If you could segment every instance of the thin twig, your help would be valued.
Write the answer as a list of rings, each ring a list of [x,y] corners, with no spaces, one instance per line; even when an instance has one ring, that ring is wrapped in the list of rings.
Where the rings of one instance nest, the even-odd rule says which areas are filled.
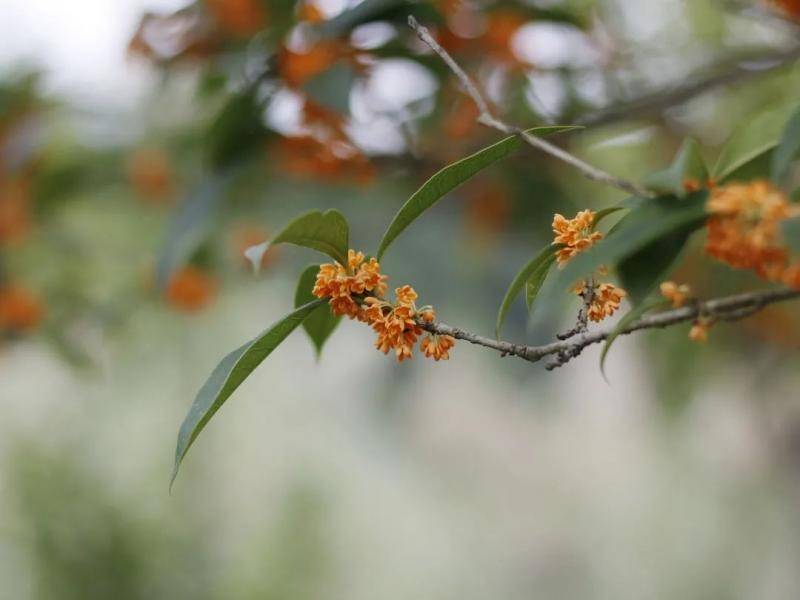
[[[647,315],[632,323],[621,331],[621,335],[641,330],[667,327],[681,323],[695,320],[700,316],[727,321],[732,321],[745,318],[772,304],[800,298],[800,290],[788,289],[777,289],[739,294],[702,302],[698,302],[679,308]],[[563,340],[540,346],[521,345],[480,336],[440,322],[427,323],[421,320],[417,323],[428,332],[452,337],[495,350],[503,356],[512,355],[530,362],[536,362],[548,356],[558,356],[552,364],[558,366],[579,355],[585,347],[605,341],[612,333],[613,329],[588,332],[568,340]]]
[[[587,331],[588,327],[589,312],[595,296],[594,290],[595,286],[594,278],[590,277],[587,281],[581,293],[579,294],[582,300],[582,304],[579,311],[576,325],[571,329],[563,333],[555,335],[560,340],[566,340],[580,333]]]
[[[643,188],[630,181],[612,175],[588,163],[557,146],[525,131],[521,128],[502,121],[493,114],[488,103],[477,86],[445,49],[434,39],[427,28],[419,24],[413,16],[408,16],[408,25],[416,32],[417,36],[439,56],[456,76],[467,94],[473,99],[479,111],[478,122],[503,133],[511,135],[518,135],[528,144],[566,163],[580,171],[587,178],[611,186],[638,197],[652,197],[656,195],[651,191]]]
[[[759,53],[727,60],[707,70],[710,74],[691,77],[682,85],[645,94],[631,101],[616,104],[615,106],[579,117],[574,121],[578,124],[588,126],[604,125],[624,119],[636,118],[656,114],[685,102],[714,89],[723,86],[741,82],[785,67],[800,58],[800,44],[790,48]]]

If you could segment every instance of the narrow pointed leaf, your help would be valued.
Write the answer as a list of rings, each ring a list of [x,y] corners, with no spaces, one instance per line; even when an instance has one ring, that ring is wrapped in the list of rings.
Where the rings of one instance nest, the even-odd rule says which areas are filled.
[[[790,114],[796,109],[796,105],[789,105],[765,112],[747,122],[735,132],[722,150],[711,173],[713,179],[719,183],[736,175],[737,172],[751,162],[765,155],[777,147],[780,141],[784,127]]]
[[[631,302],[635,305],[642,303],[668,275],[679,261],[690,235],[697,229],[697,221],[691,221],[667,234],[657,238],[633,254],[618,263],[617,268],[618,274]]]
[[[513,302],[522,290],[526,284],[537,272],[539,268],[545,266],[549,267],[552,263],[554,256],[554,247],[551,245],[547,245],[520,270],[511,283],[504,297],[498,312],[495,331],[497,337],[499,337],[503,323]]]
[[[798,109],[789,119],[784,128],[779,144],[772,155],[771,164],[771,178],[775,183],[780,184],[784,181],[789,172],[791,165],[800,153],[800,109]]]
[[[630,207],[622,206],[621,205],[600,210],[595,213],[595,217],[592,228],[594,230],[605,218],[622,210],[626,210]]]
[[[176,210],[167,227],[166,239],[159,250],[156,259],[156,286],[163,291],[174,272],[185,264],[208,237],[212,229],[213,223],[219,207],[224,199],[225,193],[233,179],[233,174],[229,171],[224,174],[220,173],[208,175],[197,187],[191,190],[185,199]]]
[[[708,178],[708,170],[702,155],[700,147],[697,141],[688,137],[683,143],[671,165],[667,169],[651,174],[644,179],[643,184],[650,189],[660,192],[681,195],[685,195],[684,182],[692,180],[704,185]]]
[[[526,283],[525,288],[525,295],[526,305],[529,311],[532,310],[534,304],[552,266],[555,261],[555,253],[549,259],[539,266]]]
[[[313,211],[303,214],[292,221],[270,241],[247,249],[245,255],[257,271],[264,255],[271,246],[283,243],[293,244],[314,249],[330,256],[342,264],[346,264],[349,245],[349,227],[345,217],[338,211],[334,209],[325,212]]]
[[[180,464],[194,441],[212,417],[239,386],[286,338],[295,329],[315,310],[326,302],[320,299],[309,303],[297,309],[292,313],[278,321],[256,338],[225,356],[198,393],[179,431],[171,484],[176,478]]]
[[[323,345],[340,323],[341,318],[332,314],[329,304],[322,304],[303,320],[302,326],[314,346],[317,358],[321,355]],[[299,279],[295,295],[295,308],[316,300],[312,292],[320,265],[311,265],[304,270]]]
[[[482,170],[518,149],[523,143],[519,136],[510,136],[463,159],[449,165],[438,172],[427,181],[404,204],[391,222],[380,243],[377,254],[379,260],[393,241],[415,220],[424,212],[435,204],[443,197]],[[577,129],[577,126],[551,126],[529,129],[529,133],[540,136]]]

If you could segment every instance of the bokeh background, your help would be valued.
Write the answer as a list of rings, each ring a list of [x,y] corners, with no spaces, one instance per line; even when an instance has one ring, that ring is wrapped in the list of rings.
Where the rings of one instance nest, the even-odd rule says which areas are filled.
[[[796,303],[769,309],[739,324],[716,326],[705,346],[688,341],[686,325],[618,341],[608,360],[607,383],[600,374],[597,347],[554,372],[459,343],[446,364],[417,359],[400,365],[374,351],[369,330],[344,322],[319,358],[298,331],[240,388],[195,444],[170,495],[168,488],[177,429],[195,393],[220,357],[290,310],[299,270],[320,259],[309,251],[285,246],[268,254],[257,277],[241,255],[304,209],[336,207],[347,215],[354,247],[372,252],[391,217],[407,197],[437,169],[499,138],[474,123],[475,112],[444,68],[403,25],[407,14],[416,13],[479,79],[503,114],[523,124],[588,123],[587,129],[555,139],[575,153],[633,181],[668,164],[684,136],[696,137],[711,160],[735,127],[769,108],[798,101],[797,4],[695,0],[543,0],[484,2],[185,0],[0,0],[0,312],[5,320],[0,343],[0,598],[193,598],[356,599],[403,598],[792,598],[800,595],[800,323]],[[548,240],[552,213],[604,208],[623,197],[525,149],[459,188],[404,234],[382,262],[393,283],[411,283],[448,323],[489,335],[505,288],[519,267]],[[705,296],[752,288],[756,280],[705,259],[699,234],[675,274]],[[527,315],[521,301],[509,317],[506,338],[537,343],[574,319],[574,300]],[[678,100],[671,92],[720,73],[734,74]]]

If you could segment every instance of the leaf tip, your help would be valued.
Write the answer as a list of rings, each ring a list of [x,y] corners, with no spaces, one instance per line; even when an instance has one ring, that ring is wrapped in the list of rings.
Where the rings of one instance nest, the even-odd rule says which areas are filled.
[[[253,273],[256,277],[260,272],[263,258],[270,246],[270,242],[265,242],[246,248],[243,253],[245,257],[251,264],[253,271]]]

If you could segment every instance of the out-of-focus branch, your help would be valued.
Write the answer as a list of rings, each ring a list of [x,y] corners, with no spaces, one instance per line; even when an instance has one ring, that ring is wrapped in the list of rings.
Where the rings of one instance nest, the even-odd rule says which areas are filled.
[[[477,86],[445,49],[434,39],[427,28],[419,24],[413,16],[409,16],[408,21],[410,27],[416,32],[417,36],[439,56],[456,76],[467,94],[472,98],[479,110],[478,122],[506,134],[518,135],[528,144],[550,155],[575,168],[588,179],[609,185],[628,193],[641,197],[652,197],[656,195],[651,191],[643,188],[630,181],[612,175],[588,163],[557,146],[525,131],[519,127],[511,125],[497,118],[492,112],[487,101]]]
[[[712,320],[735,321],[745,318],[772,304],[800,298],[800,290],[788,289],[777,289],[749,292],[691,304],[683,307],[647,315],[632,323],[619,333],[628,334],[636,331],[666,327],[695,320],[701,317]],[[605,340],[613,333],[612,329],[588,332],[563,340],[540,346],[530,346],[497,340],[474,334],[440,322],[426,323],[420,319],[418,323],[422,328],[431,333],[450,336],[500,352],[502,356],[511,355],[530,362],[536,362],[553,354],[560,358],[547,368],[564,365],[569,360],[579,355],[584,348]]]
[[[604,125],[621,120],[654,115],[719,87],[742,82],[785,67],[800,59],[800,44],[790,48],[773,51],[768,51],[727,60],[707,70],[706,74],[694,76],[681,85],[643,95],[633,100],[615,104],[608,108],[580,117],[576,121],[579,125],[591,126]]]

